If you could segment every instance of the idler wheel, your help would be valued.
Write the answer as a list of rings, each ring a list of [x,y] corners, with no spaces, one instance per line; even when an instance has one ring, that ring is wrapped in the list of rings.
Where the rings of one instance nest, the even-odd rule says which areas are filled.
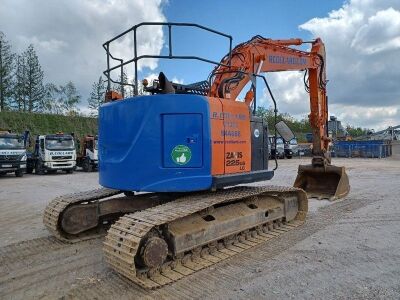
[[[146,267],[152,268],[157,267],[163,264],[167,257],[168,251],[168,246],[164,239],[157,237],[153,236],[153,237],[148,238],[142,247],[141,252],[141,260]]]

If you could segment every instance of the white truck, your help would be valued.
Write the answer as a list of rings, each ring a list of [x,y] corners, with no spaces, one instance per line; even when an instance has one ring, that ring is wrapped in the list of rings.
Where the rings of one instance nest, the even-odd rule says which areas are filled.
[[[17,177],[22,177],[26,170],[27,162],[26,143],[30,132],[26,132],[25,135],[14,134],[9,131],[0,131],[0,175],[5,175],[5,174],[14,172]]]
[[[64,171],[67,173],[73,173],[76,166],[76,151],[73,136],[69,134],[57,133],[58,134],[42,135],[36,136],[34,152],[28,158],[27,173],[32,173],[34,169],[36,174],[43,175],[47,170],[47,173],[54,173],[60,170]]]

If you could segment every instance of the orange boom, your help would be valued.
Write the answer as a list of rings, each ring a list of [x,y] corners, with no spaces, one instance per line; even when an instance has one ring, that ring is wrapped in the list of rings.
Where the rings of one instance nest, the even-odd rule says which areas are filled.
[[[328,147],[330,140],[327,134],[328,106],[326,87],[326,60],[324,43],[318,38],[311,42],[305,42],[300,39],[276,40],[267,39],[257,35],[250,40],[235,47],[230,55],[225,56],[222,60],[220,65],[215,68],[213,72],[215,78],[210,90],[210,96],[236,100],[243,89],[253,77],[247,74],[258,74],[265,72],[304,70],[308,73],[308,81],[305,82],[306,88],[310,95],[310,111],[309,118],[313,136],[313,156],[311,165],[305,166],[299,166],[298,175],[293,186],[302,188],[311,196],[322,198],[336,199],[344,196],[348,193],[350,188],[348,178],[344,168],[332,166],[330,153]],[[245,98],[246,103],[251,106],[254,99],[253,84]],[[294,49],[289,46],[299,46],[307,43],[311,43],[311,52]]]

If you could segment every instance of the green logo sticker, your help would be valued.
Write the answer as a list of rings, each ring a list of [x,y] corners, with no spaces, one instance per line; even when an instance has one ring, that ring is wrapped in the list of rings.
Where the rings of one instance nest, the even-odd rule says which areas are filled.
[[[172,160],[177,164],[180,165],[184,165],[188,163],[190,161],[191,157],[191,152],[190,148],[184,145],[178,145],[176,146],[175,146],[171,153]]]

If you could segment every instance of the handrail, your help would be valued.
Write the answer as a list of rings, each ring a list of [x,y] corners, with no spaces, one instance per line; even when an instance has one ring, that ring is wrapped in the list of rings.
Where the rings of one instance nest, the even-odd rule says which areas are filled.
[[[101,46],[106,50],[107,58],[107,68],[103,73],[107,78],[107,90],[110,90],[111,86],[111,82],[116,82],[111,80],[110,76],[111,71],[121,68],[121,79],[123,82],[123,68],[126,64],[134,63],[135,67],[134,72],[134,78],[135,82],[134,87],[134,95],[138,95],[138,70],[137,65],[139,60],[146,58],[173,59],[184,59],[197,60],[220,66],[230,67],[231,65],[232,39],[233,40],[232,36],[198,24],[192,23],[161,22],[160,22],[142,22],[128,29],[107,41]],[[172,48],[172,26],[181,27],[194,27],[225,37],[229,39],[229,56],[228,65],[201,57],[189,55],[173,55]],[[169,55],[137,55],[137,29],[143,26],[168,26],[168,35]],[[114,57],[110,52],[110,44],[120,38],[133,31],[134,35],[134,57],[125,62],[120,58]],[[120,63],[110,68],[110,59],[119,61]],[[121,82],[117,82],[123,86],[127,84]]]

